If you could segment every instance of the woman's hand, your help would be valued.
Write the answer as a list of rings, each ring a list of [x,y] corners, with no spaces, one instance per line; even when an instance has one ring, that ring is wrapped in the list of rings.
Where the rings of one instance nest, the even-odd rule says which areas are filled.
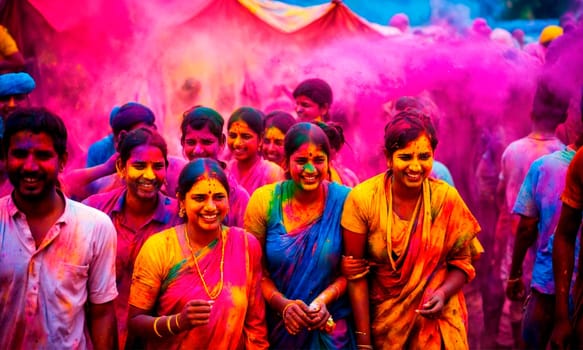
[[[312,302],[309,307],[308,315],[310,319],[308,330],[324,330],[327,322],[330,317],[330,314],[325,304],[320,302]]]
[[[416,311],[421,315],[427,318],[432,319],[436,319],[440,317],[442,311],[445,304],[445,295],[443,291],[437,290],[422,304],[422,308]]]
[[[346,276],[346,278],[350,280],[354,278],[352,277],[363,275],[363,276],[369,272],[369,265],[367,259],[358,259],[351,256],[342,256],[341,263],[341,271],[342,275]]]
[[[282,313],[282,317],[284,322],[285,327],[289,334],[294,335],[298,334],[303,328],[307,328],[310,324],[311,320],[308,314],[310,311],[307,305],[303,301],[299,300],[295,300],[289,302],[284,309]]]
[[[189,330],[195,327],[201,326],[205,325],[209,323],[211,309],[214,302],[213,300],[189,300],[186,304],[180,313],[179,322],[180,330]]]

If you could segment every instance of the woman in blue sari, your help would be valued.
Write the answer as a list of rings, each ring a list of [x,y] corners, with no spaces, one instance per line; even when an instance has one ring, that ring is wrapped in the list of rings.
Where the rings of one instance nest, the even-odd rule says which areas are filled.
[[[262,291],[268,306],[267,322],[269,327],[269,342],[273,349],[336,349],[355,348],[350,323],[350,306],[345,294],[347,282],[339,270],[342,247],[340,219],[344,202],[350,188],[328,181],[330,147],[326,135],[318,126],[308,123],[299,123],[291,127],[283,140],[288,172],[288,180],[264,186],[256,190],[250,199],[245,216],[245,228],[259,239],[264,249],[264,277],[262,283]]]

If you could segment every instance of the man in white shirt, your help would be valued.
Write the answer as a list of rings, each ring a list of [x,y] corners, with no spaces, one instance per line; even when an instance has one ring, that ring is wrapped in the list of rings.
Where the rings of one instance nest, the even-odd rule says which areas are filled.
[[[113,301],[117,295],[115,276],[116,235],[114,225],[105,214],[65,197],[59,189],[58,176],[67,162],[67,133],[63,120],[46,109],[18,109],[8,117],[2,142],[7,173],[14,190],[11,194],[0,199],[0,349],[30,349],[35,348],[58,349],[112,349],[116,347],[117,335]]]

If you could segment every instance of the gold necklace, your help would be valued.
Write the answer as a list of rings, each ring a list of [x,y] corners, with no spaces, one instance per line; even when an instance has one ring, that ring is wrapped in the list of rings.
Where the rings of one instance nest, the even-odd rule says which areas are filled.
[[[210,293],[207,285],[200,270],[196,256],[193,251],[190,242],[187,230],[187,223],[184,227],[185,239],[189,249],[193,258],[195,264],[196,270],[206,292],[210,299],[214,300],[218,297],[221,292],[223,287],[224,275],[224,268],[225,246],[225,236],[221,231],[222,243],[222,247],[220,265],[220,279],[219,284],[215,287],[216,293]]]

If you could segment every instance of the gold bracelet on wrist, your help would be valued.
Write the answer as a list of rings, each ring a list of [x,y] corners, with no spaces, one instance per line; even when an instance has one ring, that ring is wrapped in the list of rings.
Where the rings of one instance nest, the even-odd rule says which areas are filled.
[[[274,289],[267,300],[267,304],[270,305],[271,305],[271,302],[273,298],[274,298],[276,294],[281,294],[280,292],[275,289]]]
[[[157,323],[161,318],[162,317],[158,317],[154,319],[153,327],[154,331],[159,338],[162,338],[163,337],[162,334],[161,335],[157,329]]]
[[[166,322],[167,328],[169,332],[171,335],[175,335],[176,334],[172,331],[171,326],[171,317],[173,316],[167,316],[167,318]]]
[[[295,305],[295,301],[291,301],[289,302],[288,302],[282,311],[281,316],[282,314],[282,318],[285,318],[285,314],[288,308],[292,306],[294,303]]]
[[[336,285],[332,285],[332,287],[336,293],[336,299],[334,300],[338,300],[340,297],[340,292]]]
[[[367,334],[366,332],[356,331],[355,330],[355,334],[358,335],[366,336]]]
[[[177,328],[177,329],[179,332],[181,328],[179,323],[180,313],[178,313],[175,317],[175,321]]]

